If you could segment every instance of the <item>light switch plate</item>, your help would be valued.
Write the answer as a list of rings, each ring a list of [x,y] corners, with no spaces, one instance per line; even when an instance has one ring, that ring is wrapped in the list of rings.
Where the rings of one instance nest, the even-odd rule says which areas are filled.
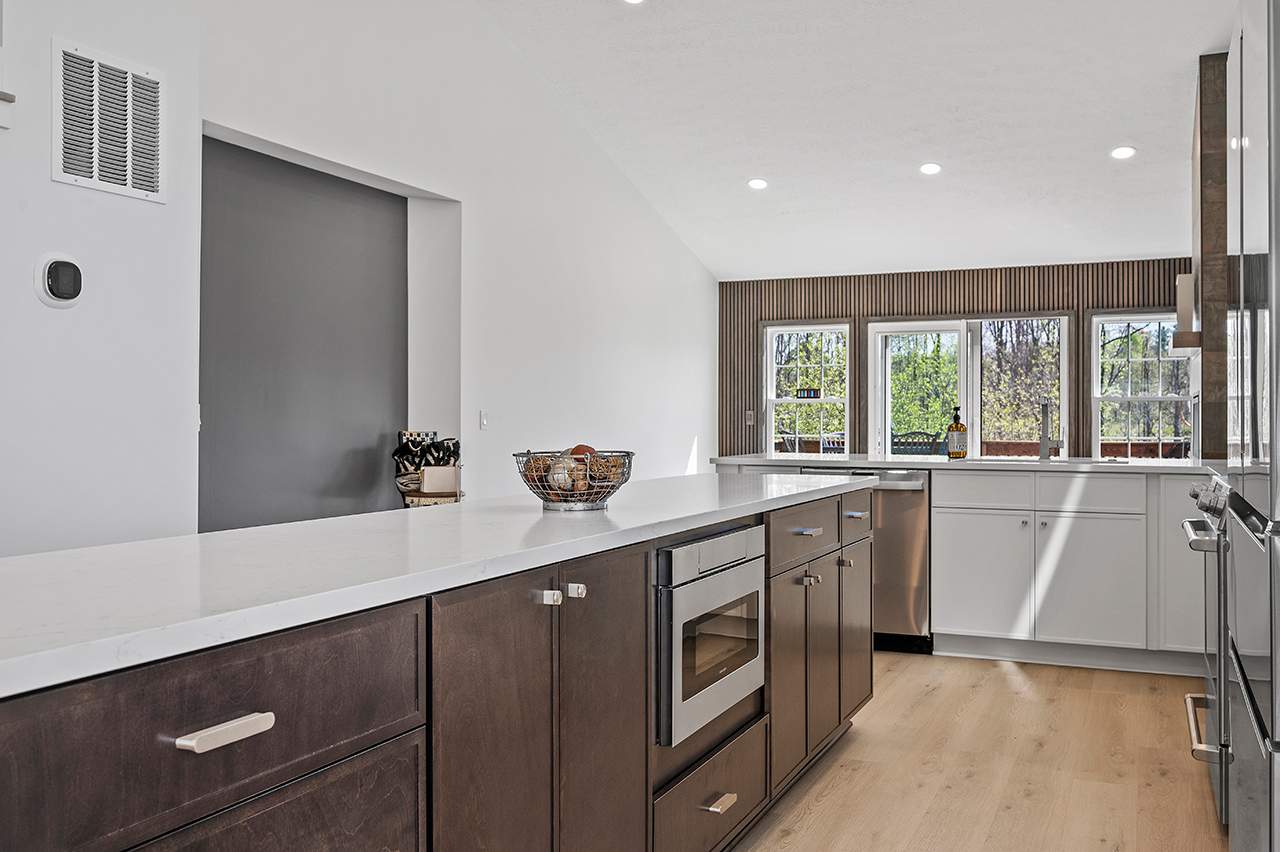
[[[482,409],[479,412],[479,428],[483,431],[488,429],[488,414],[486,410]]]

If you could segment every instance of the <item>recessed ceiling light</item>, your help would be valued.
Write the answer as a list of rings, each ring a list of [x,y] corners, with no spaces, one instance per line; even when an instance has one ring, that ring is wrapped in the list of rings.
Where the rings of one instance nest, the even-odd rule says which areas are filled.
[[[1114,148],[1110,153],[1111,157],[1118,160],[1126,160],[1132,158],[1137,152],[1134,147],[1125,145]]]
[[[644,2],[644,0],[625,0],[626,3],[633,5],[638,5]]]
[[[752,178],[747,181],[747,186],[753,190],[762,190],[768,187],[768,183],[765,179],[759,178]]]
[[[942,170],[941,164],[930,162],[928,162],[921,165],[919,169],[922,174],[931,176],[939,174]]]

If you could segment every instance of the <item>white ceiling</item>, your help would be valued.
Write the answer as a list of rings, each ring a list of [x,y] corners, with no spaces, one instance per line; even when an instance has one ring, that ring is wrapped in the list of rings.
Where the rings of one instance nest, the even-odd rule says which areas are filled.
[[[728,279],[1187,255],[1190,251],[1190,155],[1197,56],[1225,48],[1235,10],[1229,0],[648,0],[638,6],[615,0],[483,0],[539,73],[566,96],[568,107],[713,273]],[[1121,143],[1139,148],[1134,160],[1115,162],[1107,153]],[[943,174],[929,179],[917,171],[926,160],[943,164]],[[767,191],[751,192],[744,183],[757,175],[770,181]]]

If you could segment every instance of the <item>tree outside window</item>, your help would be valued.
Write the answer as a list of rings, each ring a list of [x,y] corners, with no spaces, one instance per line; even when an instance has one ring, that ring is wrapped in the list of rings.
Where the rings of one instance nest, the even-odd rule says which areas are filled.
[[[770,447],[777,453],[846,453],[848,440],[848,325],[774,327],[766,330],[768,357],[766,368],[766,422],[770,431]]]

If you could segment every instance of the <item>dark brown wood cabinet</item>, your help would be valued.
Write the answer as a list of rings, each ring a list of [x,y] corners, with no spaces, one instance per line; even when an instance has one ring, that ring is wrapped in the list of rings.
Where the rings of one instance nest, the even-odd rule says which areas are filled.
[[[830,497],[769,513],[767,525],[768,573],[772,576],[807,561],[840,546],[840,497]]]
[[[541,603],[541,593],[559,591],[559,569],[547,568],[490,581],[432,597],[432,801],[434,849],[502,849],[549,850],[553,848],[553,755],[554,607]]]
[[[412,852],[428,849],[426,793],[427,763],[427,738],[424,729],[420,729],[189,826],[142,847],[150,852],[237,852],[244,850],[382,850],[386,852]]]
[[[659,852],[706,852],[716,847],[768,799],[766,747],[768,720],[763,718],[740,732],[654,802],[655,848]]]
[[[643,852],[647,847],[647,717],[646,564],[644,551],[627,549],[562,565],[562,582],[567,592],[576,586],[586,593],[584,598],[566,597],[559,611],[559,829],[561,850],[606,850]]]
[[[807,699],[806,684],[807,676],[806,567],[801,566],[769,579],[769,640],[768,649],[769,703],[771,720],[771,773],[773,788],[777,789],[806,756]]]
[[[843,722],[853,715],[871,695],[872,673],[871,591],[872,567],[871,537],[864,537],[860,542],[829,552],[769,579],[768,708],[771,718],[771,783],[775,792],[786,786],[798,768],[830,741]]]
[[[840,555],[837,551],[811,563],[806,567],[809,579],[807,609],[807,728],[806,743],[808,753],[813,753],[840,724],[841,669],[840,576]]]
[[[873,540],[867,538],[842,550],[840,563],[840,717],[847,720],[872,697],[873,687]]]
[[[0,703],[0,849],[119,849],[148,840],[426,723],[426,601],[416,600],[193,654]],[[178,738],[254,714],[274,713],[273,727],[202,754],[180,748]]]
[[[487,582],[432,598],[433,834],[435,849],[478,849],[643,850],[647,845],[647,553],[637,547]]]

